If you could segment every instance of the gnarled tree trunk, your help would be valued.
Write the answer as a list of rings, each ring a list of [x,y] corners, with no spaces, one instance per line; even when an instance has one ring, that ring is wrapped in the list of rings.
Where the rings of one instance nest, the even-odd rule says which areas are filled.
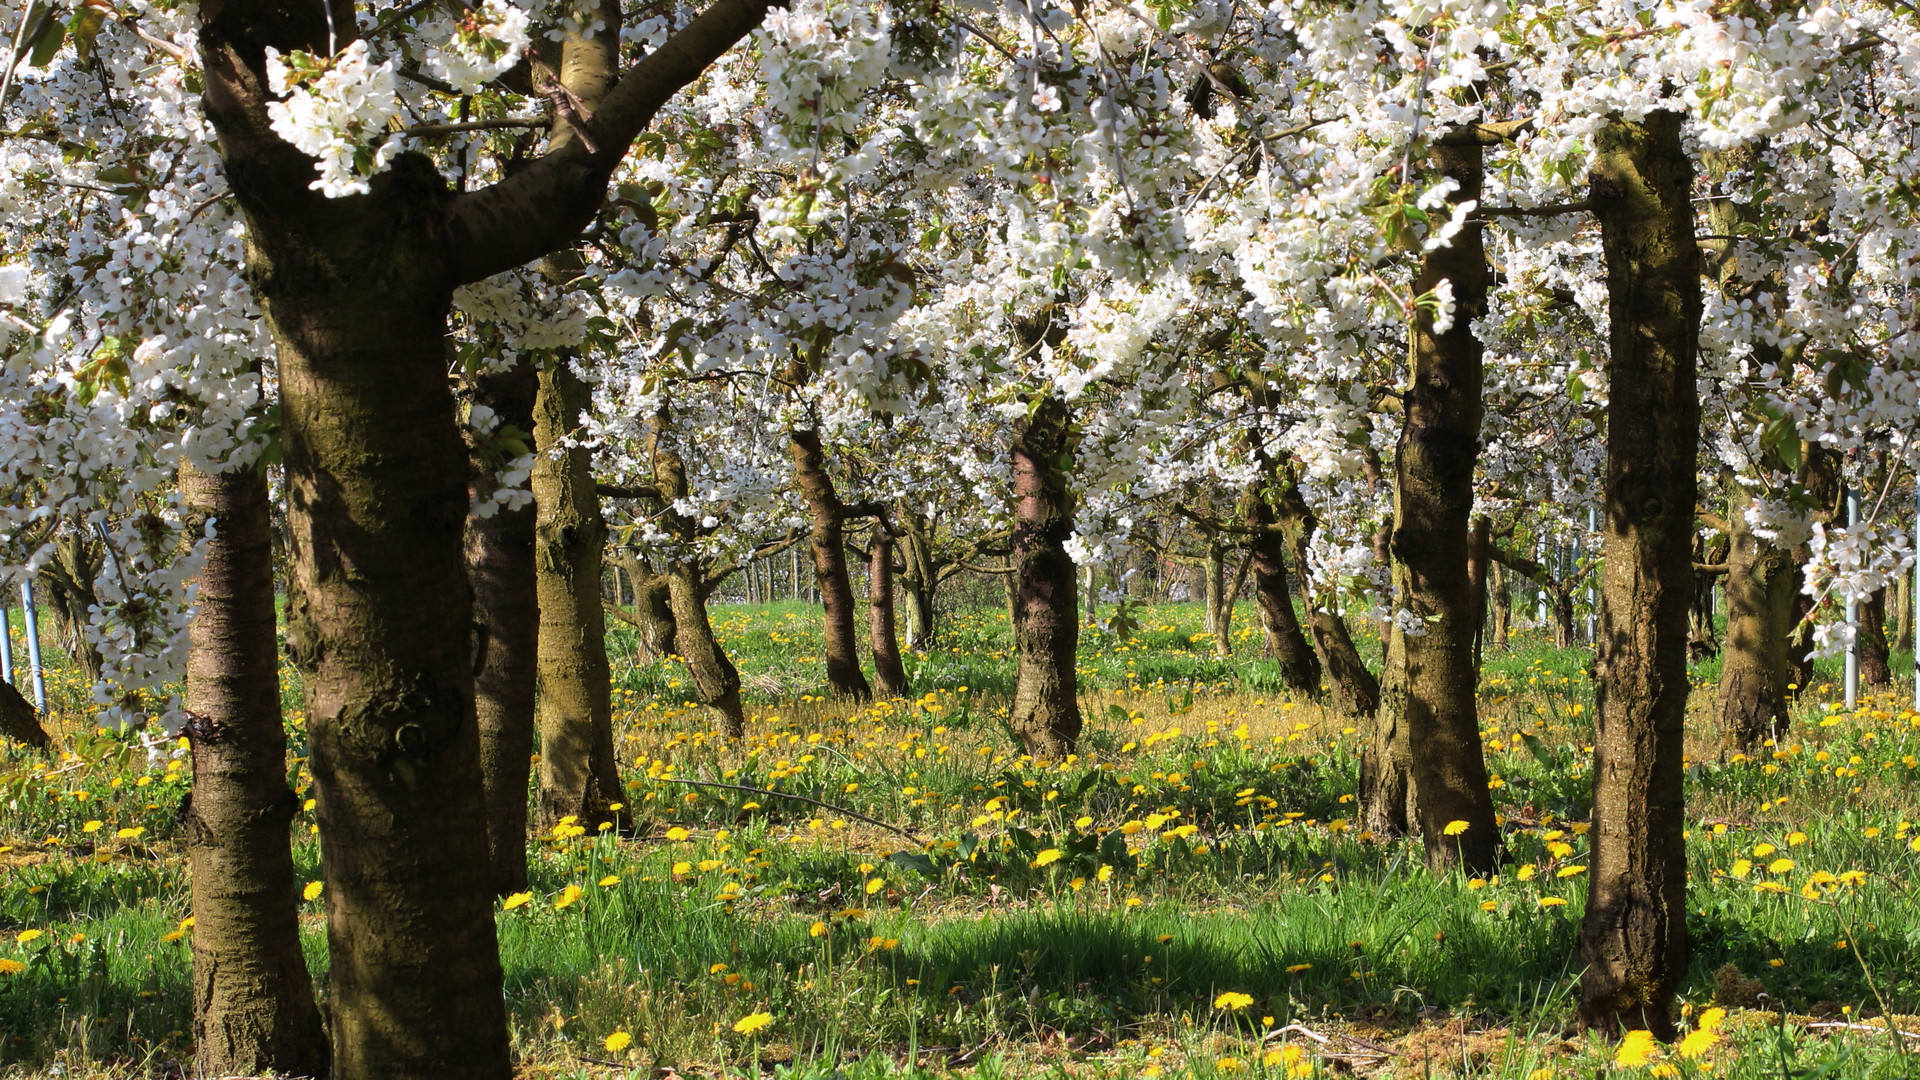
[[[42,726],[35,708],[11,683],[0,681],[0,736],[23,744],[35,749],[47,749],[51,744],[51,738]]]
[[[1702,270],[1692,203],[1693,169],[1681,141],[1682,114],[1657,110],[1638,123],[1614,117],[1597,133],[1590,199],[1600,223],[1610,297],[1610,344],[1602,604],[1597,655],[1591,887],[1580,933],[1581,1017],[1587,1025],[1609,1032],[1643,1028],[1664,1039],[1674,1035],[1673,992],[1688,965],[1682,735],[1689,689],[1686,648],[1694,579],[1692,553],[1700,411],[1696,380]]]
[[[797,429],[790,432],[790,448],[797,484],[809,510],[810,548],[823,609],[824,648],[830,692],[862,701],[871,697],[871,688],[862,672],[856,646],[856,609],[845,553],[845,509],[826,466],[825,456],[817,430]]]
[[[189,511],[217,520],[198,583],[197,608],[191,627],[185,702],[195,775],[184,832],[188,841],[193,921],[193,986],[196,1065],[204,1075],[325,1075],[329,1048],[301,946],[290,826],[299,803],[287,784],[286,740],[281,716],[267,482],[263,469],[249,466],[210,476],[183,465],[178,479]]]
[[[607,530],[600,509],[588,449],[565,442],[577,434],[592,394],[563,353],[541,369],[533,426],[538,455],[530,478],[537,508],[534,559],[539,612],[537,720],[541,744],[539,775],[540,826],[544,831],[568,816],[590,829],[604,823],[630,828],[631,816],[613,805],[623,801],[611,725],[611,672],[605,646],[605,621],[601,591]]]
[[[1859,606],[1859,675],[1862,686],[1872,689],[1885,689],[1893,683],[1886,629],[1887,590],[1882,589],[1863,600]]]
[[[1395,607],[1409,617],[1393,617],[1369,775],[1376,787],[1361,787],[1368,822],[1390,823],[1402,813],[1373,803],[1407,799],[1406,817],[1420,829],[1430,868],[1459,865],[1478,873],[1492,873],[1502,852],[1479,734],[1473,642],[1477,618],[1469,566],[1469,530],[1482,410],[1482,348],[1470,327],[1485,308],[1489,274],[1478,229],[1469,228],[1426,255],[1412,289],[1422,295],[1450,281],[1456,308],[1451,328],[1437,331],[1432,313],[1423,309],[1415,317],[1404,425],[1395,456],[1393,527],[1389,542]],[[1444,134],[1431,147],[1433,165],[1458,185],[1449,198],[1456,202],[1478,200],[1483,180],[1483,147],[1470,126]]]
[[[1304,572],[1311,541],[1319,523],[1295,483],[1289,481],[1279,488],[1276,510],[1292,553],[1294,565],[1302,570],[1301,590],[1308,614],[1308,627],[1330,691],[1327,697],[1328,705],[1341,715],[1356,719],[1371,719],[1379,707],[1380,684],[1361,659],[1343,618],[1329,607],[1318,604],[1306,590]]]
[[[475,703],[494,893],[504,896],[527,889],[528,790],[533,742],[539,617],[534,564],[535,507],[531,503],[513,509],[502,507],[489,517],[468,516],[464,540],[468,582],[473,591],[476,632]],[[491,408],[501,421],[531,438],[537,377],[530,363],[523,361],[507,371],[473,376],[466,384],[471,403]],[[477,483],[486,478],[481,461],[473,461]]]
[[[1050,394],[1034,404],[1027,418],[1017,425],[1012,448],[1014,509],[1013,560],[1017,577],[1013,602],[1013,630],[1017,651],[1017,681],[1009,723],[1034,756],[1058,759],[1073,750],[1083,722],[1077,699],[1076,661],[1079,625],[1075,568],[1063,545],[1072,531],[1074,507],[1065,463],[1072,451],[1071,420],[1066,404]]]
[[[938,569],[934,561],[931,546],[931,525],[921,516],[910,511],[899,515],[905,531],[905,543],[901,545],[904,568],[900,581],[907,600],[906,616],[906,648],[910,651],[923,654],[931,648],[934,639],[936,614],[935,595],[938,583]]]
[[[647,662],[678,653],[676,626],[665,576],[656,572],[635,554],[614,549],[613,560],[626,574],[632,587],[634,610],[630,612],[616,606],[614,613],[616,617],[634,627],[639,639],[639,655]]]

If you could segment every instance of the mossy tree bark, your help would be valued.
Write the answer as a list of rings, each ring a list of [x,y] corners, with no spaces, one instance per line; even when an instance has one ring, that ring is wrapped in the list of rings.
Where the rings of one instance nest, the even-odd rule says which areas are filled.
[[[933,524],[922,515],[910,510],[899,514],[898,519],[905,534],[901,548],[904,569],[900,581],[907,600],[906,620],[906,649],[918,653],[925,653],[932,646],[936,618],[935,597],[939,579],[939,568],[935,561],[932,545]]]
[[[1452,323],[1444,333],[1436,329],[1432,312],[1420,310],[1412,328],[1405,420],[1396,453],[1392,534],[1389,539],[1394,606],[1418,619],[1418,633],[1392,619],[1372,756],[1360,796],[1368,822],[1396,820],[1403,812],[1373,805],[1384,800],[1407,799],[1406,817],[1421,833],[1430,868],[1458,865],[1481,874],[1492,873],[1502,853],[1479,733],[1473,642],[1478,616],[1469,566],[1470,524],[1482,413],[1482,349],[1470,325],[1485,309],[1490,275],[1478,228],[1470,227],[1424,257],[1412,290],[1421,296],[1450,281],[1456,306]],[[1430,153],[1435,171],[1457,182],[1451,201],[1478,201],[1484,180],[1483,147],[1474,127],[1451,130],[1434,141]],[[1447,836],[1448,825],[1461,822],[1466,829]]]
[[[535,577],[539,611],[537,720],[541,746],[539,773],[540,826],[544,831],[569,816],[591,830],[603,823],[629,829],[631,816],[614,805],[623,803],[611,723],[611,671],[605,647],[605,619],[601,589],[607,530],[599,505],[588,448],[568,441],[577,434],[590,402],[590,389],[562,354],[540,369],[534,428],[538,456],[530,479],[537,509],[535,533]]]
[[[1076,569],[1064,546],[1073,528],[1074,503],[1069,482],[1073,441],[1070,411],[1063,401],[1049,393],[1030,404],[1028,417],[1017,423],[1012,448],[1014,510],[1012,619],[1017,652],[1016,686],[1009,724],[1034,756],[1057,759],[1073,750],[1084,721],[1077,700],[1076,666],[1079,625]]]
[[[527,889],[527,803],[535,718],[538,610],[534,563],[535,506],[529,504],[513,509],[501,508],[489,517],[468,516],[464,537],[467,577],[473,592],[476,633],[475,704],[494,894],[504,896]],[[490,407],[503,423],[531,438],[537,377],[531,363],[523,362],[504,372],[481,374],[467,380],[466,392],[472,404]],[[489,473],[477,459],[472,463],[477,479]]]
[[[896,629],[894,591],[893,539],[884,521],[876,521],[871,540],[869,566],[869,627],[876,679],[880,693],[888,697],[904,697],[908,690]]]
[[[447,322],[454,288],[521,265],[571,244],[600,209],[610,175],[658,107],[764,19],[767,0],[718,0],[628,71],[584,125],[594,137],[563,142],[493,186],[455,193],[428,160],[404,153],[360,195],[329,199],[311,187],[315,163],[272,131],[265,49],[329,54],[352,39],[356,11],[342,0],[303,6],[227,0],[199,8],[206,112],[217,130],[225,177],[247,222],[249,279],[277,344],[288,503],[288,653],[302,673],[326,882],[333,1073],[336,1080],[504,1080],[512,1070],[493,917],[492,884],[473,692],[472,604],[462,552],[469,466],[446,377]]]
[[[197,1067],[207,1076],[277,1074],[314,1077],[327,1073],[329,1047],[299,938],[299,899],[289,831],[299,802],[287,785],[287,750],[281,712],[268,491],[264,470],[249,466],[210,476],[183,465],[179,487],[189,511],[217,522],[198,584],[197,609],[191,625],[186,690],[194,781],[185,822],[191,884],[194,1024]]]
[[[1682,114],[1657,110],[1638,123],[1614,117],[1597,133],[1589,196],[1600,225],[1609,286],[1610,342],[1602,602],[1597,653],[1591,886],[1578,947],[1584,1024],[1609,1033],[1642,1028],[1664,1039],[1674,1036],[1673,993],[1688,961],[1683,783],[1689,609],[1695,589],[1692,558],[1700,413],[1696,382],[1702,267],[1692,203],[1693,168],[1681,142]]]
[[[825,453],[817,430],[796,428],[788,436],[797,485],[809,511],[810,548],[823,610],[824,649],[830,692],[857,700],[869,699],[873,693],[860,665],[857,649],[857,615],[845,550],[846,508],[827,469]]]
[[[677,654],[677,632],[665,577],[636,555],[615,548],[612,555],[613,562],[628,576],[634,595],[634,610],[630,613],[616,606],[613,610],[616,617],[634,627],[638,633],[640,655],[648,662],[664,656]]]
[[[41,724],[36,709],[11,683],[0,681],[0,736],[38,750],[44,750],[51,746],[52,740]]]

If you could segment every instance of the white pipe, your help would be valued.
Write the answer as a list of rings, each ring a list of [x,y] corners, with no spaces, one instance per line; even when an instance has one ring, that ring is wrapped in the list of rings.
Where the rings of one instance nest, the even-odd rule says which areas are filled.
[[[1858,700],[1859,680],[1859,602],[1857,597],[1850,594],[1845,605],[1845,622],[1850,631],[1845,654],[1844,683],[1845,707],[1850,711],[1856,708]],[[1847,523],[1850,531],[1858,527],[1861,508],[1859,493],[1850,486],[1846,492]]]
[[[1586,617],[1586,638],[1589,645],[1597,645],[1597,599],[1594,573],[1589,573],[1588,578],[1587,594],[1588,610]],[[1597,507],[1588,506],[1588,530],[1591,537],[1589,544],[1598,543],[1598,532]],[[1590,547],[1588,555],[1589,563],[1595,558],[1594,549]]]
[[[11,684],[14,678],[13,659],[10,636],[10,611],[4,604],[0,604],[0,680]]]
[[[47,708],[44,672],[37,627],[37,614],[33,596],[31,581],[27,580],[21,583],[21,594],[23,609],[23,625],[25,632],[33,692],[37,712],[44,714]]]

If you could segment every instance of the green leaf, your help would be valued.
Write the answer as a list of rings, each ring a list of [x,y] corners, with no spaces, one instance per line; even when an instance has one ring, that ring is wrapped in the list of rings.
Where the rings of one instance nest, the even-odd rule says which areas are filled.
[[[64,43],[66,31],[55,21],[48,17],[33,34],[28,64],[33,67],[45,67],[52,59]]]
[[[79,58],[83,63],[90,60],[95,40],[105,20],[105,11],[89,6],[77,10],[68,23],[67,30],[74,43]]]

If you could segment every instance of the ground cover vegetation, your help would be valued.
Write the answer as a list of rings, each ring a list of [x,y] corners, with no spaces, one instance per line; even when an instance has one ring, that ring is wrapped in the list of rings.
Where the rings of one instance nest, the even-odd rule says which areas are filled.
[[[1912,1034],[1910,744],[1920,412],[1914,129],[1920,22],[1898,2],[1525,5],[1491,0],[1025,1],[24,0],[0,30],[0,578],[59,656],[0,683],[8,779],[4,1054],[23,1068],[193,1069],[198,1075],[503,1080],[517,1069],[1237,1072],[1903,1074]]]
[[[1712,670],[1697,664],[1689,785],[1691,965],[1679,991],[1694,1017],[1722,1016],[1710,1033],[1644,1057],[1573,1033],[1579,971],[1570,957],[1590,859],[1591,654],[1529,630],[1489,660],[1478,694],[1507,864],[1490,876],[1427,873],[1417,841],[1371,836],[1357,820],[1356,786],[1365,737],[1347,718],[1275,685],[1270,663],[1223,668],[1197,604],[1148,606],[1125,639],[1090,630],[1081,658],[1089,726],[1074,760],[1037,765],[1006,726],[1014,670],[1004,612],[974,612],[950,619],[951,642],[909,662],[922,695],[856,706],[828,697],[818,679],[818,608],[786,603],[716,606],[715,627],[745,673],[791,677],[792,695],[751,699],[747,737],[729,741],[687,695],[681,663],[638,660],[636,635],[615,633],[614,728],[635,830],[630,836],[563,820],[535,841],[526,888],[500,900],[501,952],[516,1054],[529,1076],[592,1076],[782,1068],[801,1075],[971,1072],[976,1075],[1311,1075],[1342,1067],[1523,1078],[1672,1066],[1734,1077],[1826,1068],[1841,1076],[1900,1076],[1906,1058],[1878,1017],[1916,1012],[1920,978],[1911,964],[1919,730],[1891,693],[1844,711],[1825,680],[1800,699],[1794,740],[1741,760],[1721,759],[1711,717]],[[7,1056],[36,1075],[59,1063],[73,1075],[149,1073],[190,1053],[192,920],[178,807],[192,781],[178,744],[89,732],[78,724],[58,759],[18,753],[6,768],[5,887]],[[323,997],[329,978],[319,908],[319,839],[310,803],[294,819],[303,944]],[[284,674],[295,794],[309,796],[296,672]],[[55,670],[56,715],[85,718],[85,677],[66,664]],[[824,806],[675,779],[769,789],[819,800]]]

